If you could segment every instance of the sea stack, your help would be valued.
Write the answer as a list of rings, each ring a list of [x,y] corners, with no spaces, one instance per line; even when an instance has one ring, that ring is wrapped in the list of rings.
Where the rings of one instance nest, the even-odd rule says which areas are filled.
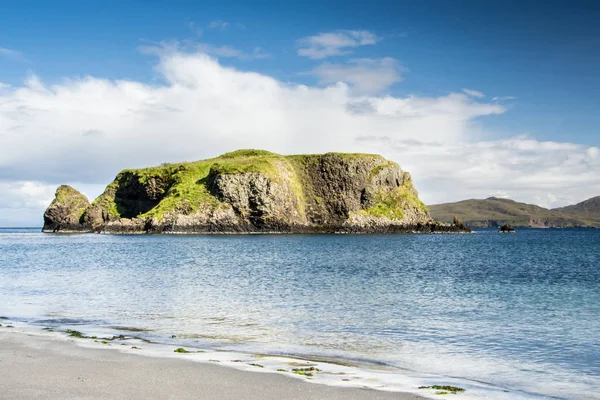
[[[214,158],[195,162],[168,164],[150,168],[123,170],[98,198],[89,204],[83,195],[68,186],[60,186],[57,196],[45,213],[44,232],[173,233],[383,233],[406,232],[463,232],[469,230],[463,225],[435,223],[430,216],[428,209],[420,200],[409,173],[402,170],[398,165],[378,155],[330,153],[319,155],[299,155],[285,156],[261,150],[240,150]]]
[[[56,191],[55,198],[47,209],[44,214],[44,226],[43,230],[46,232],[77,232],[82,230],[82,222],[81,218],[86,209],[90,206],[88,199],[82,194],[70,186],[66,185],[60,185]]]

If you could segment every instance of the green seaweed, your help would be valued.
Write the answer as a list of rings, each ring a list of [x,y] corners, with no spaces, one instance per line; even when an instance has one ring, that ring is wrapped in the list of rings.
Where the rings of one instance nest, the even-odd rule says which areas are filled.
[[[190,353],[192,352],[185,349],[180,347],[180,348],[175,349],[174,352],[177,353]]]
[[[420,389],[427,389],[438,390],[437,394],[446,394],[451,393],[455,394],[463,392],[467,391],[466,390],[466,389],[454,386],[448,385],[433,385],[429,386],[421,386],[417,388]]]
[[[261,368],[264,368],[264,365],[263,365],[256,363],[250,363],[249,365]]]
[[[304,376],[311,377],[317,372],[321,372],[321,370],[315,367],[306,367],[302,368],[295,368],[291,371],[295,374]]]
[[[79,338],[85,338],[84,334],[81,332],[75,330],[67,329],[66,332],[69,336]]]

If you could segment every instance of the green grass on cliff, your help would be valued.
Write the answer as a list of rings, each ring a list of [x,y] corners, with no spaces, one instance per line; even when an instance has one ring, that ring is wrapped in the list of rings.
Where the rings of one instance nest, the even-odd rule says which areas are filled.
[[[127,173],[129,177],[134,176],[141,184],[146,185],[154,180],[168,181],[168,186],[156,189],[162,197],[156,206],[140,214],[138,218],[156,217],[162,219],[167,213],[190,214],[200,210],[210,210],[219,207],[229,207],[229,205],[221,202],[209,191],[208,179],[211,169],[222,175],[254,172],[267,175],[276,182],[285,178],[297,202],[299,212],[304,215],[305,193],[302,183],[306,177],[300,176],[301,170],[300,166],[320,162],[322,155],[302,155],[284,156],[263,150],[246,149],[227,153],[215,158],[185,163],[164,164],[160,166],[122,171],[101,196],[96,199],[93,204],[99,207],[114,220],[123,214],[119,207],[120,202],[119,195],[119,181]],[[426,210],[425,205],[415,196],[411,181],[406,181],[405,185],[382,197],[375,206],[362,212],[375,216],[383,216],[393,219],[402,219],[403,209],[406,205],[415,205]],[[368,160],[383,159],[377,154],[327,153],[331,158]],[[388,162],[375,168],[371,176],[375,175],[384,167],[394,163]]]
[[[300,154],[283,156],[293,162],[300,164],[308,164],[312,162],[317,162],[324,156],[338,157],[342,159],[353,160],[378,159],[382,159],[383,157],[379,155],[375,154],[363,153],[346,153],[331,152],[323,154]]]
[[[221,159],[241,158],[246,157],[261,157],[266,156],[279,157],[283,157],[278,154],[264,150],[252,149],[241,149],[231,152],[223,154],[216,158]]]
[[[139,217],[157,217],[161,218],[164,214],[171,212],[176,212],[184,214],[190,214],[198,210],[205,208],[213,208],[218,206],[219,202],[209,191],[206,185],[206,179],[210,171],[211,163],[200,162],[196,163],[181,164],[181,169],[176,173],[174,182],[157,206]]]
[[[78,191],[70,186],[66,185],[61,185],[57,190],[53,201],[51,205],[58,205],[66,209],[72,210],[69,217],[73,222],[80,221],[84,212],[89,205],[88,199]]]
[[[147,183],[150,178],[158,176],[174,180],[157,206],[138,216],[139,218],[154,217],[162,218],[166,213],[175,212],[185,214],[190,214],[202,209],[211,209],[225,205],[218,201],[216,197],[211,194],[207,186],[209,173],[211,169],[220,174],[233,174],[254,172],[268,175],[275,180],[279,179],[282,167],[286,168],[288,173],[295,175],[295,171],[284,156],[262,150],[240,150],[228,153],[215,158],[193,162],[177,164],[165,164],[161,166],[132,170],[126,170],[121,173],[130,172],[137,174],[141,183]],[[107,193],[96,200],[112,215],[119,215],[117,204],[119,200],[110,186],[119,186],[115,180],[107,189]],[[291,189],[299,200],[303,197],[300,183],[297,178],[291,177]],[[303,207],[303,201],[299,201],[301,210]]]
[[[116,192],[118,187],[118,183],[116,179],[108,185],[103,193],[97,198],[92,202],[92,207],[98,207],[102,209],[105,213],[109,215],[111,219],[119,218],[120,214],[118,210],[117,205],[115,201]]]
[[[372,178],[378,175],[384,169],[395,165],[395,163],[391,161],[388,161],[383,164],[377,166],[372,170],[370,174],[371,178]]]
[[[426,213],[430,212],[427,207],[417,196],[411,180],[404,181],[403,185],[394,189],[390,192],[386,194],[381,194],[375,205],[365,210],[358,211],[362,214],[379,218],[385,217],[394,220],[401,220],[404,216],[404,211],[407,207],[414,206]]]

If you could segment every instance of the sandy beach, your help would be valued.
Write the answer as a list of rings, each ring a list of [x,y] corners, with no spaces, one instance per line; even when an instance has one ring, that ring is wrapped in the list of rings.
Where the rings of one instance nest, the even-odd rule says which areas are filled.
[[[50,337],[10,331],[3,329],[0,333],[0,398],[13,400],[26,399],[294,399],[360,399],[369,400],[386,399],[415,400],[424,398],[416,395],[356,388],[336,387],[309,383],[280,374],[263,373],[237,370],[217,365],[203,364],[184,360],[155,358],[123,353],[116,350],[91,349],[78,346],[72,341]]]

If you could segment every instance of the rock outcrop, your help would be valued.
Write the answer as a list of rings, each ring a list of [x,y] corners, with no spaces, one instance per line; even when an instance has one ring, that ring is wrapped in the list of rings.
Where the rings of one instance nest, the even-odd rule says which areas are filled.
[[[328,153],[321,155],[304,155],[284,156],[260,150],[240,150],[211,159],[188,163],[170,164],[150,168],[122,171],[98,198],[91,204],[72,188],[57,190],[57,197],[45,213],[44,232],[83,231],[118,233],[255,233],[278,232],[301,233],[342,232],[350,233],[389,232],[455,232],[468,231],[464,226],[437,223],[432,220],[426,206],[419,200],[410,175],[396,164],[377,155]]]
[[[67,185],[60,185],[56,191],[55,198],[46,210],[44,214],[44,231],[55,232],[77,232],[83,230],[82,221],[83,212],[90,206],[88,199],[82,194],[73,188]]]

